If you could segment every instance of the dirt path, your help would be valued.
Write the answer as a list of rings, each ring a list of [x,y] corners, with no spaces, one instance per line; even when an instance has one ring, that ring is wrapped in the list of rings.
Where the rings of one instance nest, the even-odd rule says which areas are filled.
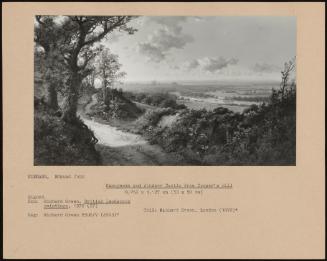
[[[142,136],[128,132],[122,131],[117,128],[103,122],[100,122],[86,116],[87,113],[91,111],[92,106],[97,103],[96,95],[93,95],[91,100],[84,108],[84,110],[79,112],[79,115],[87,126],[93,131],[98,141],[96,148],[101,154],[103,165],[123,165],[128,166],[143,165],[178,165],[175,157],[166,153],[157,145],[150,145]]]
[[[84,109],[84,113],[90,113],[91,111],[91,107],[97,103],[97,94],[93,94],[91,97],[91,101],[86,105]]]

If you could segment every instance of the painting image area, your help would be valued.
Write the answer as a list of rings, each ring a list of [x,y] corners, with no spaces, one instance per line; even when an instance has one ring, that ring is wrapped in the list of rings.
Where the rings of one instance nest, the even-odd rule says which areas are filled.
[[[41,166],[276,166],[296,166],[296,18],[287,16],[94,16],[36,15],[34,19],[34,166]]]

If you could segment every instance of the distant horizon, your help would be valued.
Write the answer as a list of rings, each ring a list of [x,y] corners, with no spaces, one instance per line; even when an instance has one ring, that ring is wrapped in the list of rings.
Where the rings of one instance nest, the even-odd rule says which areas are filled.
[[[273,79],[231,79],[217,80],[207,79],[205,80],[124,80],[123,79],[122,84],[126,83],[127,84],[131,83],[154,84],[159,84],[163,83],[167,84],[171,84],[178,83],[176,84],[187,83],[213,83],[211,84],[220,83],[243,83],[241,82],[248,83],[279,83],[280,81],[281,80]]]
[[[119,83],[115,83],[114,87],[121,87],[132,84],[136,84],[149,85],[154,86],[167,85],[171,86],[175,84],[182,86],[183,85],[201,84],[204,85],[225,84],[234,84],[238,85],[247,84],[280,84],[280,80],[268,79],[270,80],[262,79],[240,79],[216,80],[212,80],[209,79],[205,80],[152,80],[124,80]],[[95,88],[101,88],[102,86],[101,82],[97,82],[96,84],[95,82]]]

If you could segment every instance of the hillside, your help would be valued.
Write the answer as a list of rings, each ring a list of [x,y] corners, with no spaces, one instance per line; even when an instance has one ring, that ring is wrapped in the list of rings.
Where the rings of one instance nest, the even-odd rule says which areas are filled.
[[[116,89],[110,89],[108,88],[106,92],[106,97],[104,98],[101,91],[98,91],[95,98],[98,101],[92,106],[91,111],[92,112],[88,112],[89,116],[96,116],[106,120],[114,119],[123,120],[132,120],[137,118],[145,111],[137,106],[129,99],[124,96],[122,92]]]
[[[170,97],[163,95],[141,94],[121,93],[118,99],[120,103],[131,105],[121,112],[134,114],[135,106],[143,108],[144,112],[131,117],[119,117],[124,121],[114,121],[110,113],[101,102],[91,108],[91,115],[98,119],[103,120],[111,125],[128,132],[139,134],[151,144],[159,145],[166,153],[175,155],[179,160],[178,165],[294,165],[296,156],[295,124],[296,110],[296,94],[295,85],[290,85],[284,90],[273,90],[267,101],[259,105],[253,105],[241,112],[234,112],[226,108],[217,106],[214,110],[194,110],[183,107],[178,109],[172,102],[171,107],[159,107],[166,104],[163,99],[158,99],[158,105],[154,106],[157,97]],[[136,102],[129,100],[126,96],[136,99]],[[118,150],[110,150],[114,153]],[[141,102],[148,102],[150,105]]]

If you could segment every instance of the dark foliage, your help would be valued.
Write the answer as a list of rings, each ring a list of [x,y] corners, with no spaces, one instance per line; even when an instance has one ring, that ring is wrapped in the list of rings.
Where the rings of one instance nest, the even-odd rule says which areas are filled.
[[[93,112],[88,115],[93,116],[98,116],[106,120],[114,119],[125,120],[130,120],[135,119],[140,116],[143,112],[143,110],[139,108],[130,100],[124,96],[121,89],[110,88],[106,88],[105,96],[102,91],[97,94],[99,103],[92,108]]]
[[[156,143],[162,146],[166,151],[178,153],[182,156],[185,161],[193,165],[294,165],[296,157],[296,98],[295,85],[289,87],[286,91],[278,90],[273,91],[268,103],[265,103],[259,106],[254,105],[247,109],[242,113],[235,113],[225,108],[219,107],[212,111],[200,110],[184,110],[180,112],[178,119],[169,127],[162,128],[156,125],[160,120],[163,115],[172,114],[178,112],[166,111],[153,111],[148,117],[148,121],[142,125],[141,131],[149,138],[152,143]]]
[[[59,117],[61,116],[59,111],[56,112],[50,109],[46,103],[39,99],[35,99],[34,132],[34,165],[97,165],[101,164],[99,155],[94,146],[97,141],[93,134],[81,120],[77,118],[75,122],[69,123],[62,121]]]

